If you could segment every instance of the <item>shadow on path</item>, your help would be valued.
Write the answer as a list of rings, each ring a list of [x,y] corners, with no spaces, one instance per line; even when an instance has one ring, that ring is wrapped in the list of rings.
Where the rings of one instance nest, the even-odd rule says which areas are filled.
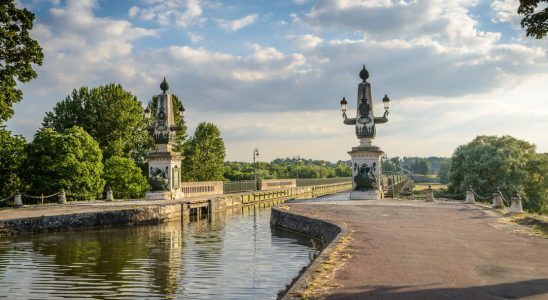
[[[534,297],[531,299],[548,299],[548,279],[536,279],[531,280],[500,284],[459,288],[441,288],[423,289],[419,286],[411,291],[407,290],[414,287],[403,286],[399,287],[373,286],[366,286],[358,287],[361,289],[367,289],[368,291],[352,293],[339,293],[330,295],[325,299],[418,299],[424,300],[433,299],[475,299],[520,299],[528,297]]]

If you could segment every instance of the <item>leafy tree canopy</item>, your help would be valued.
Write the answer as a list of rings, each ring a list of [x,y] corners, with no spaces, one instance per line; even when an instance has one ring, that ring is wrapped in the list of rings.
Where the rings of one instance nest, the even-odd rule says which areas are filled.
[[[24,147],[26,143],[25,139],[21,136],[12,136],[10,131],[0,127],[0,198],[4,198],[24,189],[23,182],[20,177],[21,166],[25,158]]]
[[[499,186],[504,195],[508,197],[514,190],[522,190],[526,178],[528,174],[526,167],[528,162],[535,154],[535,146],[525,141],[508,136],[496,137],[498,136],[478,136],[472,142],[458,147],[453,154],[452,159],[449,176],[449,191],[452,193],[460,193],[464,191],[471,185],[477,193],[484,195],[490,195]]]
[[[47,112],[42,125],[60,132],[74,126],[80,126],[98,142],[105,159],[115,156],[131,158],[140,166],[144,165],[147,152],[153,145],[152,137],[148,134],[141,104],[134,95],[124,89],[121,85],[113,83],[93,88],[82,87],[78,90],[73,90],[72,94],[67,96],[65,100],[57,103],[52,112]]]
[[[0,123],[8,120],[14,113],[12,105],[22,100],[22,92],[17,87],[16,80],[20,82],[27,82],[37,77],[37,73],[32,69],[32,64],[42,65],[43,55],[42,50],[38,42],[30,37],[29,32],[33,26],[34,14],[26,9],[18,9],[15,5],[13,0],[0,1]]]
[[[113,156],[105,161],[105,165],[104,178],[106,182],[106,186],[110,187],[114,192],[114,197],[118,199],[133,199],[142,198],[148,189],[148,184],[146,179],[143,175],[141,171],[136,165],[133,160],[126,158],[117,156]]]
[[[102,193],[105,182],[102,178],[103,173],[102,154],[98,144],[89,134],[80,127],[75,126],[62,132],[58,132],[50,128],[42,128],[35,134],[33,142],[26,145],[25,149],[27,157],[25,161],[23,170],[25,179],[30,185],[28,193],[32,195],[45,195],[57,193],[62,187],[68,194],[69,198],[84,199],[95,199],[102,198]]]
[[[193,136],[185,143],[184,152],[185,156],[182,163],[182,179],[185,181],[220,181],[224,180],[223,174],[224,170],[225,147],[220,131],[217,126],[211,123],[202,122],[197,127]]]
[[[520,4],[517,12],[525,17],[521,21],[521,26],[526,29],[526,35],[531,36],[537,39],[541,39],[547,35],[548,29],[548,0],[520,0]]]
[[[187,127],[184,119],[179,116],[178,109],[182,106],[182,102],[179,99],[177,95],[173,94],[171,96],[174,113],[174,120],[176,124],[181,125],[182,129],[179,131],[177,133],[175,142],[173,146],[173,150],[177,152],[181,152],[185,149],[183,146],[188,137],[187,132]],[[147,122],[150,124],[154,124],[155,120],[158,99],[158,95],[152,97],[151,101],[149,102],[148,106],[151,112],[151,118]]]
[[[538,154],[535,154],[532,159],[528,161],[526,168],[528,172],[528,175],[525,181],[524,190],[527,197],[524,202],[524,208],[528,210],[544,214],[548,214],[548,153],[542,153]]]

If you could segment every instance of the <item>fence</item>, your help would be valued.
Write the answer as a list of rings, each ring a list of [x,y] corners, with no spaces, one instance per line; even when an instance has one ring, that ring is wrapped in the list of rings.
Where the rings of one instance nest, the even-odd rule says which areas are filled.
[[[236,181],[224,182],[223,185],[224,193],[234,193],[252,191],[257,190],[257,186],[258,186],[257,182],[254,180],[245,180],[241,181]]]
[[[299,187],[319,185],[333,184],[344,183],[352,183],[352,177],[335,177],[333,178],[320,178],[280,179],[268,179],[263,181],[268,184],[262,184],[263,180],[255,182],[254,180],[235,181],[225,182],[223,184],[224,189],[224,193],[231,193],[246,192],[258,190],[263,190],[270,189],[277,185],[278,188],[290,187],[291,184],[285,182],[296,180],[296,186]],[[276,184],[277,180],[280,184],[278,185]],[[283,180],[284,184],[281,183],[282,182]]]
[[[264,183],[261,187],[262,182],[251,180],[224,182],[186,182],[181,184],[181,190],[184,194],[184,197],[215,195],[234,193],[249,192],[259,190],[266,190],[310,186],[315,186],[344,183],[352,183],[352,177],[336,177],[334,178],[300,179],[282,179],[264,180]],[[87,196],[79,195],[73,192],[60,190],[58,193],[47,195],[29,195],[22,193],[17,193],[0,199],[0,206],[15,204],[17,206],[23,205],[23,203],[28,204],[61,203],[66,203],[66,198],[73,200],[92,200]],[[117,191],[107,188],[104,193],[106,201],[113,201],[116,197],[117,193],[122,193],[121,191]]]
[[[306,179],[297,179],[297,187],[309,186],[318,185],[334,184],[341,183],[351,183],[353,178],[349,177],[335,177],[333,178],[328,178]]]

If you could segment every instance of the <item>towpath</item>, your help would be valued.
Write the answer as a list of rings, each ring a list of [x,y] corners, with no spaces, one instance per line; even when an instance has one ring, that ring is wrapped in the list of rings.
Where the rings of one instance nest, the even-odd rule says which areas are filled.
[[[309,201],[285,204],[289,212],[317,218],[338,224],[345,224],[351,234],[348,250],[350,257],[335,274],[335,287],[327,294],[327,299],[542,299],[548,299],[548,239],[534,235],[525,227],[504,221],[499,213],[479,206],[444,202],[429,203],[418,201],[388,199],[377,201],[347,201],[348,193]]]

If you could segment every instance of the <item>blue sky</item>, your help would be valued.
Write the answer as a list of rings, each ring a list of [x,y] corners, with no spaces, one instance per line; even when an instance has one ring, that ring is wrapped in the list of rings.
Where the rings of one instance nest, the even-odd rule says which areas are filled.
[[[145,103],[159,91],[159,84],[165,75],[173,92],[182,98],[188,113],[187,121],[191,130],[201,121],[215,122],[221,129],[227,149],[227,160],[251,161],[254,147],[261,148],[261,160],[297,156],[334,161],[349,158],[347,151],[358,143],[352,127],[343,125],[338,102],[344,96],[350,101],[350,114],[354,114],[359,71],[364,63],[369,70],[377,116],[382,114],[381,98],[386,92],[392,100],[388,124],[379,125],[375,142],[390,156],[450,156],[457,146],[469,142],[478,134],[510,135],[530,141],[542,152],[548,151],[548,74],[547,39],[541,41],[525,37],[516,14],[517,0],[450,0],[334,0],[328,1],[296,0],[289,1],[141,0],[134,1],[82,0],[19,0],[17,5],[29,8],[36,14],[33,36],[41,42],[45,56],[44,65],[37,67],[39,78],[22,86],[25,100],[15,106],[16,114],[8,123],[8,128],[31,139],[45,113],[74,89],[83,86],[96,86],[113,82],[120,83]]]

